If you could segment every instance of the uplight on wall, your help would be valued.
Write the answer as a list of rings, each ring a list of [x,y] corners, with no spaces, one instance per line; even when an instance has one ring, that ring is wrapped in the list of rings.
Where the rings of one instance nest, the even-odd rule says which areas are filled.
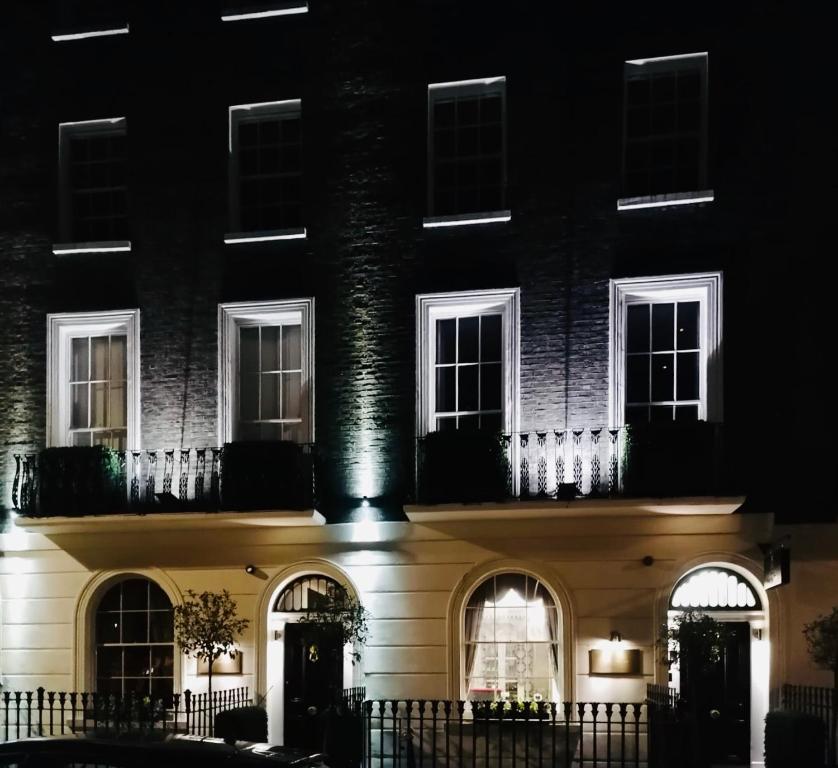
[[[213,663],[213,675],[242,675],[242,651],[237,651],[234,657],[225,654],[217,658]],[[197,675],[208,675],[209,671],[209,665],[206,659],[198,659],[197,670]]]

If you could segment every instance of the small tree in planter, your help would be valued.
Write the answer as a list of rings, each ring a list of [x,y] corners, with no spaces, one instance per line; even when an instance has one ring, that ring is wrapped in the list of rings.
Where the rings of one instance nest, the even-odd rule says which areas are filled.
[[[368,635],[368,623],[369,613],[359,601],[342,588],[330,587],[315,606],[311,608],[302,621],[313,629],[315,635],[329,635],[335,638],[339,649],[343,649],[347,645],[351,646],[350,654],[353,665],[361,660],[360,648],[365,645]]]
[[[813,621],[804,625],[803,633],[807,643],[808,651],[810,657],[817,667],[833,671],[833,687],[838,691],[838,606],[835,606],[830,614],[820,615]]]
[[[200,595],[191,590],[185,591],[188,598],[182,605],[174,606],[174,620],[175,638],[185,655],[194,654],[200,660],[205,660],[208,665],[208,692],[212,694],[212,672],[213,664],[222,654],[227,654],[232,658],[236,656],[235,640],[249,625],[249,619],[237,618],[237,605],[226,589],[219,593],[204,591]]]

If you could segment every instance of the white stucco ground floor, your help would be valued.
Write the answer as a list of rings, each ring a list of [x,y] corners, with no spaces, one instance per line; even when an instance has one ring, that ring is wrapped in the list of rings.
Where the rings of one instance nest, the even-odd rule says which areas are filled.
[[[250,625],[241,638],[241,672],[216,678],[215,687],[246,686],[267,705],[272,740],[282,741],[288,626],[300,617],[278,600],[288,586],[304,576],[324,576],[356,596],[369,612],[369,637],[357,665],[344,658],[343,686],[364,686],[371,699],[458,699],[480,697],[542,698],[578,702],[639,702],[645,699],[647,683],[675,683],[654,645],[661,625],[672,619],[672,590],[697,569],[713,567],[753,591],[753,603],[713,614],[747,627],[752,762],[762,757],[762,718],[781,683],[830,685],[830,674],[813,667],[806,654],[802,625],[838,603],[838,533],[835,526],[774,526],[773,516],[736,514],[740,499],[653,502],[584,502],[408,509],[409,522],[323,525],[318,513],[182,514],[15,521],[12,531],[0,535],[0,670],[4,690],[82,691],[96,688],[100,603],[115,585],[128,578],[147,578],[176,606],[188,590],[229,590]],[[785,539],[791,551],[791,583],[768,591],[764,590],[761,544]],[[589,651],[613,648],[615,637],[621,648],[640,650],[643,664],[622,674],[596,674],[589,668]],[[205,691],[207,682],[194,660],[175,653],[171,674],[174,690]],[[503,636],[520,626],[530,644]]]

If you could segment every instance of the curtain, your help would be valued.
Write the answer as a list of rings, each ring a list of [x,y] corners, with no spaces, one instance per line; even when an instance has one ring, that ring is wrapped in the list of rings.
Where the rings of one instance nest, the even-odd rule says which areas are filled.
[[[469,599],[465,613],[463,639],[465,646],[465,670],[467,687],[470,688],[473,673],[477,655],[477,645],[485,609],[485,601],[492,598],[494,592],[493,585],[493,579],[489,579],[478,587]]]
[[[557,607],[554,601],[547,591],[542,588],[541,595],[543,602],[548,633],[550,640],[550,657],[552,661],[554,680],[559,684],[559,660],[558,656],[559,650],[559,617]]]

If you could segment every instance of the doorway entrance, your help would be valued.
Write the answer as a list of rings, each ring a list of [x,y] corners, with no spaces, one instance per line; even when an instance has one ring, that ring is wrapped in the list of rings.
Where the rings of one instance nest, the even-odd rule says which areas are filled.
[[[321,632],[314,634],[310,625],[303,623],[286,625],[284,638],[284,729],[286,746],[319,749],[318,740],[324,713],[340,694],[343,680],[343,650],[336,636]]]
[[[768,675],[767,630],[767,616],[760,590],[745,574],[725,564],[699,567],[685,575],[676,585],[671,594],[668,614],[670,623],[686,611],[695,611],[725,624],[724,640],[716,658],[697,658],[689,648],[681,650],[680,663],[670,669],[670,684],[677,689],[691,720],[696,741],[695,746],[707,764],[715,766],[751,765],[762,760],[763,724],[768,705]]]

